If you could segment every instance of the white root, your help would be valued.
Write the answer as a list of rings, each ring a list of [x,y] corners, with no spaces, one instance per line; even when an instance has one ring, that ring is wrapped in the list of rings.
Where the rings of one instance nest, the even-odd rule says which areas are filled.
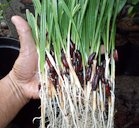
[[[106,91],[105,86],[101,81],[98,82],[98,86],[96,90],[92,91],[91,82],[92,81],[88,81],[84,88],[82,88],[77,76],[75,77],[76,74],[71,64],[69,65],[71,66],[69,72],[70,76],[70,80],[66,75],[61,76],[60,71],[60,70],[52,58],[50,54],[47,56],[51,59],[53,67],[54,67],[59,77],[59,83],[61,84],[56,86],[58,87],[54,87],[49,77],[48,71],[49,69],[47,64],[46,62],[45,69],[45,76],[40,73],[41,91],[40,89],[41,107],[41,118],[40,116],[41,122],[40,127],[43,128],[47,127],[48,128],[113,128],[114,126],[113,120],[114,116],[114,106],[115,98],[113,89],[115,85],[114,78],[113,76],[111,79],[112,81],[110,82],[112,90],[111,89],[111,94],[108,98],[106,95]],[[96,61],[94,61],[94,65],[92,65],[93,69],[91,79],[92,80],[95,73]],[[110,79],[108,71],[105,71],[105,75]],[[109,67],[109,63],[107,63],[107,68]],[[108,107],[107,109],[106,105],[108,101]],[[36,119],[40,119],[38,118],[33,118]],[[107,112],[108,110],[108,114],[106,114]]]

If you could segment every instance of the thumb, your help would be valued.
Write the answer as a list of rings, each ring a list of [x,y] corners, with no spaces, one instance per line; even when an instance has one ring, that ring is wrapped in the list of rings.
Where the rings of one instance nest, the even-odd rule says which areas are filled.
[[[18,33],[21,47],[20,50],[21,54],[23,51],[23,53],[28,54],[31,52],[30,49],[33,50],[35,49],[35,45],[34,40],[32,36],[31,30],[28,24],[22,17],[18,16],[13,16],[11,20],[12,20],[12,22],[15,26]]]
[[[17,76],[21,76],[22,73],[22,78],[26,78],[30,79],[33,76],[37,69],[37,61],[38,59],[37,52],[34,40],[32,36],[31,30],[28,24],[22,17],[18,16],[13,16],[12,19],[11,19],[16,28],[17,32],[19,36],[20,43],[21,49],[20,47],[20,52],[19,56],[16,61],[14,65],[14,71]]]
[[[34,98],[38,97],[38,85],[39,83],[37,71],[38,69],[37,61],[38,63],[38,56],[34,40],[32,36],[31,30],[28,24],[22,17],[18,16],[13,16],[12,19],[11,19],[16,28],[17,32],[19,36],[20,44],[20,52],[18,57],[15,63],[11,72],[10,73],[12,74],[10,74],[13,80],[20,89],[25,96],[30,98],[34,97]]]

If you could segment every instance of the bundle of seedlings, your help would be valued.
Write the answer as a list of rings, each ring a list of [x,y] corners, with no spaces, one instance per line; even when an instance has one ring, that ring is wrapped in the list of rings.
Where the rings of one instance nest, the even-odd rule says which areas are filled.
[[[40,127],[43,128],[47,127],[54,128],[110,128],[114,127],[114,109],[115,97],[114,93],[115,85],[115,62],[114,57],[115,45],[116,23],[116,17],[126,2],[126,0],[40,0],[32,0],[35,8],[35,16],[27,10],[27,19],[32,29],[32,33],[35,41],[39,57],[38,65],[39,67],[39,73],[41,86],[40,90],[41,108]],[[104,52],[102,56],[102,51]]]

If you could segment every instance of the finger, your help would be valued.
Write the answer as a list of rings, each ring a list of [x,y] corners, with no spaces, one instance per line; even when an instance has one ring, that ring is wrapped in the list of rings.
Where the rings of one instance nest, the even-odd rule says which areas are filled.
[[[115,61],[117,62],[119,60],[118,56],[118,52],[115,48],[114,53],[114,55],[113,56]]]
[[[115,48],[113,55],[115,61],[117,62],[118,60],[118,52]],[[101,53],[102,55],[105,54],[105,49],[104,45],[101,45],[101,49],[100,47]]]
[[[101,54],[105,54],[105,49],[104,45],[101,45],[100,51],[101,49]]]
[[[35,44],[34,40],[32,36],[31,30],[28,24],[22,17],[18,16],[13,16],[11,20],[12,20],[12,21],[15,26],[18,33],[21,47],[20,51],[21,49],[21,52],[26,52],[24,53],[29,54],[28,52],[30,52],[30,49],[33,50],[35,49]]]
[[[20,44],[21,45],[19,57],[17,59],[13,67],[13,70],[18,78],[19,78],[20,75],[20,81],[22,77],[22,79],[27,79],[28,77],[28,81],[32,76],[34,76],[35,73],[37,69],[37,63],[38,59],[37,52],[34,40],[32,36],[31,30],[28,24],[22,17],[18,16],[13,16],[12,19],[12,21],[15,26],[19,36]]]

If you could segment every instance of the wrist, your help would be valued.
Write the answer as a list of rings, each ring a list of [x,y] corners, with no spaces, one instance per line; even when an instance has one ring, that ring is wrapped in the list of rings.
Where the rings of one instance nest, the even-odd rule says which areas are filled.
[[[1,116],[0,121],[0,127],[2,128],[6,127],[6,125],[12,121],[12,120],[21,109],[21,108],[29,101],[25,99],[17,86],[14,84],[13,83],[13,82],[9,76],[8,74],[7,76],[0,80],[0,118]]]

